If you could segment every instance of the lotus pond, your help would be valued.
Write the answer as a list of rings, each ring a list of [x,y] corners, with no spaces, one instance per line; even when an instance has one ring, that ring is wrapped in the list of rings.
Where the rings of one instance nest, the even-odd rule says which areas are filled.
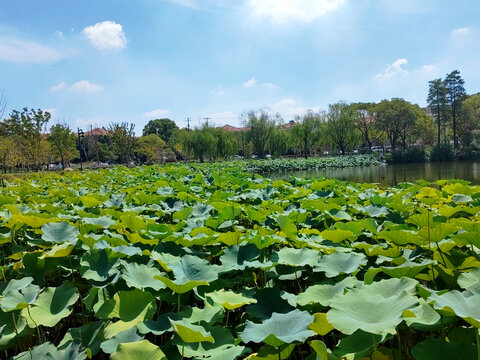
[[[422,182],[387,188],[334,180],[312,179],[271,180],[242,171],[238,166],[199,165],[191,166],[178,165],[162,167],[120,168],[19,179],[0,189],[0,357],[18,359],[243,359],[436,359],[477,359],[479,355],[480,299],[480,188],[463,181]]]

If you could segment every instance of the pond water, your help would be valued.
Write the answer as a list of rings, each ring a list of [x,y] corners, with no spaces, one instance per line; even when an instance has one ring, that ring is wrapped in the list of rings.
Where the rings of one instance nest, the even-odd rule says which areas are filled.
[[[383,165],[364,167],[338,168],[326,169],[310,171],[302,171],[278,173],[269,174],[268,177],[272,179],[281,179],[285,180],[293,176],[308,178],[324,177],[325,178],[333,178],[355,182],[361,182],[378,183],[384,186],[393,186],[401,182],[414,182],[418,179],[423,179],[431,182],[441,179],[462,179],[467,180],[476,185],[480,184],[480,162],[476,161],[464,161],[460,162],[438,163],[397,164],[393,165]]]

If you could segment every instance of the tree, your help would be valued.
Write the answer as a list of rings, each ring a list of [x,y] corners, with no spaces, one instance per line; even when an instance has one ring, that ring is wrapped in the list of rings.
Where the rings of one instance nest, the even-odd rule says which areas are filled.
[[[289,149],[291,141],[291,132],[285,129],[279,128],[275,128],[273,132],[268,141],[267,147],[271,155],[276,157],[286,155]]]
[[[437,144],[441,144],[441,127],[442,121],[445,122],[447,102],[447,90],[444,83],[441,78],[429,81],[429,91],[427,99],[427,104],[430,109],[436,120],[438,129],[437,138]]]
[[[463,85],[465,83],[461,76],[459,70],[454,70],[449,75],[448,73],[444,81],[447,93],[447,97],[448,103],[451,109],[452,123],[454,146],[455,150],[458,146],[457,129],[457,122],[460,114],[461,108],[461,104],[466,95],[466,92]]]
[[[79,155],[77,147],[77,137],[70,129],[66,124],[58,124],[51,127],[48,139],[52,147],[53,153],[59,157],[63,168],[65,168],[69,166],[71,160]]]
[[[247,141],[252,141],[253,146],[255,154],[260,158],[263,158],[265,155],[265,151],[268,142],[275,128],[275,124],[280,121],[280,116],[281,115],[277,114],[273,117],[264,110],[257,111],[252,111],[244,115],[244,122],[245,126],[249,128],[247,135]]]
[[[307,113],[302,116],[297,116],[295,120],[296,124],[292,128],[292,135],[293,139],[300,143],[302,148],[303,156],[307,159],[310,151],[313,146],[319,141],[320,137],[320,128],[321,120],[320,115],[315,113],[312,111],[307,111]]]
[[[219,158],[226,159],[238,152],[238,144],[228,131],[220,128],[216,128],[213,132],[215,137],[217,138],[217,154]]]
[[[216,159],[218,152],[218,139],[214,133],[214,129],[205,122],[202,126],[191,131],[183,130],[180,136],[182,145],[186,152],[203,163],[207,158],[211,160]]]
[[[375,103],[354,103],[350,105],[358,114],[356,118],[356,125],[358,129],[361,133],[363,137],[364,144],[370,149],[371,149],[374,143],[380,141],[384,134],[384,132],[379,130],[376,124],[374,113]]]
[[[391,100],[383,100],[375,106],[376,122],[379,129],[385,132],[390,143],[393,152],[396,148],[399,141],[400,141],[404,151],[407,146],[407,140],[410,134],[410,130],[414,126],[417,115],[418,108],[401,98],[394,98]]]
[[[0,163],[2,167],[4,173],[7,173],[7,168],[15,166],[18,162],[22,161],[22,155],[18,149],[18,139],[13,136],[8,137],[0,137]]]
[[[158,135],[165,143],[168,143],[171,137],[174,132],[178,128],[175,122],[167,118],[158,119],[150,120],[144,128],[143,131],[143,136],[147,135],[152,134]]]
[[[346,151],[350,149],[357,144],[359,139],[356,126],[357,118],[359,116],[358,112],[345,103],[341,102],[339,103],[329,105],[329,110],[326,116],[327,118],[327,126],[326,124],[327,137],[333,145],[334,145],[341,151],[342,155],[345,155]]]
[[[165,162],[167,156],[171,157],[171,151],[166,148],[166,144],[160,137],[155,134],[148,134],[150,135],[143,136],[138,139],[138,147],[137,151],[140,155],[144,157],[147,163],[154,163]]]
[[[410,131],[409,142],[414,143],[419,140],[422,145],[434,145],[435,141],[435,125],[432,117],[426,114],[422,109],[418,108],[416,112],[416,117],[415,122],[413,126]]]
[[[461,120],[459,124],[458,136],[463,148],[464,147],[469,147],[473,142],[476,148],[480,147],[479,141],[480,137],[480,93],[466,97],[462,104],[462,113]]]
[[[121,123],[113,123],[109,125],[110,141],[112,151],[117,158],[120,163],[126,164],[130,162],[134,156],[137,145],[137,140],[135,136],[134,130],[135,124],[129,124],[126,122]]]
[[[42,134],[51,116],[50,112],[45,112],[39,109],[35,110],[33,109],[29,110],[25,107],[21,111],[13,110],[9,117],[3,122],[5,135],[10,136],[16,136],[18,140],[18,145],[27,166],[37,171],[45,164],[49,161],[50,153],[50,147],[47,141],[46,145]]]

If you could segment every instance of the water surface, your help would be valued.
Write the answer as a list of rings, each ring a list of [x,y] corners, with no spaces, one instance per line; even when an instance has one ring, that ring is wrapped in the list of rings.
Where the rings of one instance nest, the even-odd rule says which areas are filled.
[[[266,176],[272,179],[281,179],[285,180],[293,176],[308,178],[315,178],[320,177],[333,178],[355,182],[362,182],[377,183],[386,186],[393,186],[401,182],[414,182],[418,179],[424,179],[428,181],[435,181],[441,179],[462,179],[467,180],[476,185],[480,184],[480,162],[476,161],[464,161],[460,162],[438,163],[397,164],[393,165],[383,165],[363,167],[337,168],[308,171],[297,171],[293,172],[273,173]]]

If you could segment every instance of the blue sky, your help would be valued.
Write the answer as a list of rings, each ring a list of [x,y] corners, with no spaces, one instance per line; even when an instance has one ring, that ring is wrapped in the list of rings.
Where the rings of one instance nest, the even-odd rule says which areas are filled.
[[[281,113],[286,122],[307,109],[324,110],[333,102],[379,101],[384,98],[401,97],[424,106],[429,81],[458,68],[466,82],[467,93],[480,92],[480,0],[158,0],[0,0],[0,87],[8,101],[8,111],[26,106],[47,109],[54,114],[52,123],[65,122],[73,127],[105,126],[114,121],[134,122],[138,133],[151,118],[168,117],[185,127],[185,118],[190,117],[193,125],[198,125],[203,117],[210,117],[215,125],[240,124],[242,112],[262,108]]]

